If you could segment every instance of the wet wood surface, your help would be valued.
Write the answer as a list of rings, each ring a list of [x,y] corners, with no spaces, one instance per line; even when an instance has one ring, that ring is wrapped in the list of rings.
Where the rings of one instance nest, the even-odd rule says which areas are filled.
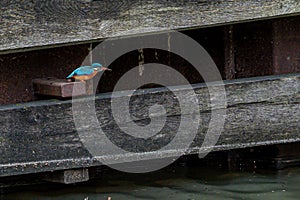
[[[101,165],[88,151],[81,141],[74,124],[72,108],[72,101],[45,100],[16,105],[0,106],[0,131],[0,176],[66,169]],[[231,80],[225,81],[225,86],[227,98],[226,119],[221,135],[216,145],[206,148],[214,151],[272,144],[300,141],[299,133],[300,109],[299,89],[300,85],[300,74],[285,75],[253,78]],[[178,102],[171,91],[163,88],[141,90],[131,97],[130,110],[135,122],[142,126],[149,124],[149,108],[156,103],[163,105],[166,111],[167,118],[164,126],[159,133],[147,139],[135,138],[124,133],[115,122],[111,110],[111,97],[109,93],[97,95],[95,100],[96,114],[100,125],[109,140],[119,147],[129,152],[125,156],[128,162],[140,159],[141,152],[148,159],[159,159],[164,157],[175,156],[169,151],[160,150],[163,146],[167,145],[174,137],[178,129],[182,114],[187,115],[196,114],[194,109],[182,113]],[[197,153],[201,146],[211,118],[211,109],[218,110],[226,109],[217,106],[220,99],[216,99],[214,104],[210,103],[208,90],[205,84],[195,84],[193,89],[198,97],[201,120],[197,134],[186,154]],[[188,98],[191,91],[177,85],[174,89],[182,95]],[[154,116],[154,123],[163,121],[163,112],[158,111]],[[118,160],[120,155],[112,153],[104,156],[106,160]],[[84,128],[85,134],[94,134],[96,130],[94,126]],[[116,98],[121,100],[126,98],[127,92],[119,92]],[[123,119],[122,124],[126,126],[129,122]],[[178,149],[176,144],[173,148],[175,154]],[[189,132],[189,125],[185,128]],[[188,139],[183,136],[182,141]],[[85,99],[77,99],[82,102]],[[190,123],[194,123],[193,119]],[[121,104],[120,109],[123,109]]]
[[[85,43],[110,37],[125,36],[136,34],[141,34],[172,29],[182,29],[202,27],[231,23],[263,19],[274,17],[299,14],[300,10],[300,2],[293,0],[264,0],[266,1],[254,0],[184,0],[169,1],[165,0],[148,0],[144,1],[138,0],[117,0],[113,1],[107,0],[44,0],[28,1],[18,0],[14,1],[6,0],[1,0],[0,5],[1,20],[0,27],[0,53],[6,53],[18,51],[24,51],[27,49],[37,49],[62,45]]]

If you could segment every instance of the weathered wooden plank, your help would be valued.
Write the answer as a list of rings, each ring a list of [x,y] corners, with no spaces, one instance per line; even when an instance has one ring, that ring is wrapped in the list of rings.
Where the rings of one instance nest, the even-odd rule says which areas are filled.
[[[76,130],[73,118],[71,101],[40,101],[18,105],[9,105],[0,107],[0,164],[1,176],[28,173],[94,166],[100,164],[88,151],[83,145]],[[299,133],[300,109],[300,97],[299,93],[300,83],[300,74],[285,75],[225,81],[225,86],[227,97],[226,119],[222,133],[216,145],[206,148],[213,151],[262,145],[300,141]],[[96,112],[101,126],[109,139],[116,145],[128,151],[126,155],[107,154],[102,157],[103,159],[117,161],[125,157],[127,162],[139,160],[141,154],[146,157],[142,159],[157,159],[174,156],[179,150],[175,144],[172,150],[164,151],[159,149],[171,141],[177,132],[182,115],[192,115],[195,111],[190,109],[184,113],[181,112],[177,101],[169,90],[163,89],[145,89],[137,92],[132,98],[130,108],[136,123],[140,125],[147,125],[149,121],[148,109],[155,103],[161,104],[165,107],[167,118],[165,125],[159,133],[147,139],[140,139],[134,138],[122,132],[114,120],[110,107],[110,94],[102,94],[97,96],[95,102]],[[210,104],[208,90],[204,84],[193,85],[199,101],[201,122],[195,140],[186,153],[197,153],[201,146],[211,117],[211,109],[219,110],[224,108],[215,107],[219,103]],[[191,91],[181,86],[177,86],[172,89],[188,97]],[[163,112],[155,112],[153,123],[159,123],[163,121]],[[95,126],[84,128],[87,135],[95,133]],[[127,91],[118,92],[117,98],[124,99],[127,95]],[[126,126],[129,122],[125,119],[120,123]],[[180,140],[185,141],[187,136],[182,136]],[[191,126],[187,125],[187,132]],[[213,87],[219,87],[218,83]],[[76,101],[83,101],[83,98]]]
[[[300,2],[293,0],[267,0],[263,1],[257,0],[217,0],[213,1],[205,0],[178,0],[174,1],[162,0],[148,0],[144,1],[136,0],[117,0],[113,1],[107,0],[38,0],[29,2],[20,0],[15,1],[3,0],[0,3],[1,22],[0,27],[0,35],[1,39],[0,48],[1,53],[13,52],[19,50],[23,51],[27,48],[43,48],[49,46],[66,45],[70,43],[76,44],[98,40],[109,37],[124,36],[135,34],[142,34],[157,31],[162,31],[172,29],[182,29],[209,26],[275,17],[286,15],[297,15],[300,11]]]

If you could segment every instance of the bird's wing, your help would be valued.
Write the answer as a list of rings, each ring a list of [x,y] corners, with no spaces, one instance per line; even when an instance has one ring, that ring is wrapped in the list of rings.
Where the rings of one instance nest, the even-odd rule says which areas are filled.
[[[84,75],[89,75],[93,73],[94,71],[94,69],[90,66],[82,66],[74,70],[71,74],[67,76],[67,78],[71,78],[72,76],[79,75],[77,76]]]

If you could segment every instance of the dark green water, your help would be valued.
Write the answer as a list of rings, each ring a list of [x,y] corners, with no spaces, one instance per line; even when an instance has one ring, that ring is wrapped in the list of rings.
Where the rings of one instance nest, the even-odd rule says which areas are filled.
[[[211,169],[196,166],[192,167],[182,166],[174,166],[157,172],[145,174],[128,174],[114,171],[110,171],[104,174],[103,177],[84,184],[66,186],[58,184],[40,184],[31,186],[28,188],[8,193],[2,193],[0,199],[31,199],[41,199],[50,200],[54,199],[71,200],[75,199],[81,200],[85,199],[92,200],[107,200],[110,196],[112,200],[135,199],[144,199],[146,200],[157,199],[161,200],[166,199],[182,200],[215,199],[269,199],[274,200],[278,199],[282,200],[287,199],[300,199],[300,168],[291,168],[279,171],[249,172],[234,172]]]

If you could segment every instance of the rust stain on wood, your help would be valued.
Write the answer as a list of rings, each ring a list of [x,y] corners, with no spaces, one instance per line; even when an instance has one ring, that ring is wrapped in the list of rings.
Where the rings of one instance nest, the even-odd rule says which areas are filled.
[[[88,49],[89,45],[75,45],[77,46],[55,48],[46,50],[35,51],[5,55],[0,55],[0,89],[1,93],[0,100],[0,104],[11,104],[31,101],[37,99],[34,95],[32,84],[32,80],[38,78],[57,77],[55,78],[64,79],[68,74],[81,65],[83,61],[88,54]]]

